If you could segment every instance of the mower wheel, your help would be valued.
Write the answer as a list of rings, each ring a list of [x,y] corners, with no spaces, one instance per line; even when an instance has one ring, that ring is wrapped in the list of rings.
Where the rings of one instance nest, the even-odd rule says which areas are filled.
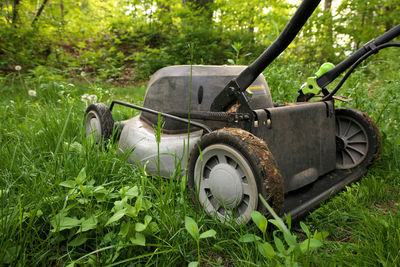
[[[111,113],[107,106],[103,103],[96,103],[91,105],[87,108],[86,113],[85,123],[86,129],[86,136],[93,135],[95,139],[96,143],[98,143],[103,140],[104,141],[108,139],[111,135],[113,131],[114,121]]]
[[[357,167],[367,167],[377,160],[380,156],[381,142],[381,137],[378,129],[374,121],[365,113],[355,109],[345,108],[341,108],[335,110],[336,122],[336,169],[349,169]]]
[[[193,149],[189,158],[188,171],[188,184],[192,194],[192,199],[195,204],[199,203],[206,212],[217,217],[222,221],[232,219],[239,224],[246,224],[251,218],[251,212],[258,209],[265,213],[266,211],[257,194],[261,194],[279,215],[282,209],[284,192],[282,177],[277,168],[273,157],[264,141],[244,130],[235,128],[223,128],[223,129],[204,135]]]

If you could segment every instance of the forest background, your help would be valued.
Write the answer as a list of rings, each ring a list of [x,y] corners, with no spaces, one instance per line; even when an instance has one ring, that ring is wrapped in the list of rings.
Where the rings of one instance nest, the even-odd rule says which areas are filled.
[[[144,170],[127,164],[124,155],[118,155],[112,144],[103,150],[86,139],[83,121],[86,105],[93,101],[109,103],[113,98],[142,105],[147,80],[157,70],[165,66],[180,64],[249,64],[276,38],[301,1],[221,0],[116,0],[0,0],[0,248],[0,264],[23,265],[94,265],[109,266],[127,264],[183,266],[187,264],[207,266],[300,265],[396,266],[400,264],[400,212],[398,204],[400,196],[400,112],[399,49],[386,49],[360,65],[338,93],[353,98],[351,103],[337,105],[356,108],[368,113],[376,122],[381,132],[383,142],[381,158],[361,181],[350,186],[304,218],[312,233],[302,224],[289,227],[296,243],[271,223],[267,234],[259,223],[241,226],[216,221],[195,209],[187,191],[185,180],[180,178],[167,180],[149,178]],[[275,101],[294,101],[301,84],[318,70],[320,64],[329,61],[336,64],[367,42],[399,23],[400,0],[324,0],[287,50],[264,71]],[[116,120],[132,117],[136,111],[120,109],[112,113]],[[207,231],[202,239],[184,226],[197,224],[201,232]],[[306,240],[314,240],[312,245],[304,247]],[[185,215],[195,218],[195,222],[188,220]]]
[[[62,0],[52,1],[2,0],[0,4],[0,70],[4,75],[15,71],[14,67],[18,65],[22,67],[22,72],[35,72],[44,67],[60,74],[70,76],[78,75],[83,71],[93,76],[107,81],[130,82],[137,80],[147,80],[149,76],[161,67],[179,64],[188,64],[191,59],[191,64],[245,64],[251,62],[277,37],[300,2],[295,0],[290,2],[273,0],[267,2],[255,0],[247,1],[234,0],[230,1],[215,0],[131,1],[74,1]],[[394,0],[350,1],[341,1],[325,0],[307,23],[300,35],[283,56],[289,62],[302,63],[322,63],[327,61],[338,62],[361,45],[394,26],[399,15],[400,9],[398,1]],[[190,56],[189,43],[194,47],[193,60]]]

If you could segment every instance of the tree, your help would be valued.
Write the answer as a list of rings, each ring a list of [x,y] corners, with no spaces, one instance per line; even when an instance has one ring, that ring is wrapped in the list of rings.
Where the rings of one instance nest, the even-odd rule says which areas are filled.
[[[36,14],[31,24],[33,26],[40,16],[44,9],[48,1],[49,0],[43,0],[43,1]]]

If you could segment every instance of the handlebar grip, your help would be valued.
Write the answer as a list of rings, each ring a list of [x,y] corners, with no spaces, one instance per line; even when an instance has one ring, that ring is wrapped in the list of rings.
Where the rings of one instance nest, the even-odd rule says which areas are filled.
[[[322,88],[328,85],[334,80],[342,73],[352,65],[360,58],[367,53],[373,49],[372,47],[380,45],[388,42],[400,35],[400,24],[399,24],[388,31],[377,38],[372,40],[365,45],[359,49],[349,57],[321,76],[317,78],[317,82],[318,86]]]

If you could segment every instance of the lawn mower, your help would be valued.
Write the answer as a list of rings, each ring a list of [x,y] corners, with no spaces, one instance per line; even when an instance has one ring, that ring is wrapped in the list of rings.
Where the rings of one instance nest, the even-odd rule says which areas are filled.
[[[380,157],[381,138],[377,126],[367,114],[351,108],[334,108],[335,100],[348,101],[342,97],[336,96],[337,92],[354,69],[366,58],[383,48],[395,46],[399,47],[400,43],[388,43],[400,34],[400,24],[365,45],[337,66],[327,63],[323,64],[317,73],[308,79],[299,91],[297,102],[288,104],[274,104],[265,78],[262,74],[266,67],[287,48],[319,4],[320,0],[304,0],[277,39],[249,66],[225,66],[189,65],[170,66],[158,70],[151,78],[148,85],[143,106],[113,100],[108,108],[104,103],[91,104],[86,111],[86,134],[93,135],[98,143],[109,139],[117,139],[121,153],[129,153],[129,161],[144,167],[148,174],[165,177],[180,177],[187,174],[188,183],[193,201],[210,214],[222,220],[230,219],[242,224],[249,221],[253,210],[266,211],[260,203],[260,194],[279,215],[290,213],[293,220],[305,214],[329,197],[365,174],[369,166]],[[140,110],[141,114],[128,120],[115,123],[111,113],[116,104]],[[329,91],[326,86],[348,69],[348,71],[333,90]],[[155,128],[162,126],[162,134],[156,134]],[[120,133],[110,138],[118,127]]]

